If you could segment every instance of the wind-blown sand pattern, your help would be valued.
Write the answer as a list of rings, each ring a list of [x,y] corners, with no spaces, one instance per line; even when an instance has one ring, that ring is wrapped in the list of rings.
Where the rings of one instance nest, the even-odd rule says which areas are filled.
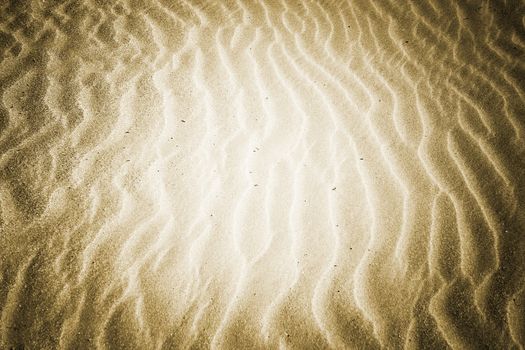
[[[0,349],[186,349],[190,348],[387,349],[525,349],[525,90],[525,4],[521,1],[250,1],[140,0],[32,1],[6,0],[0,4]]]

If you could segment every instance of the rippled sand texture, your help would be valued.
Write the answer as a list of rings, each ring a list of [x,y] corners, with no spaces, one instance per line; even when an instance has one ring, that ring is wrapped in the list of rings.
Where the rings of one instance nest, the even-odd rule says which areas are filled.
[[[525,59],[525,4],[518,1],[350,1],[214,1],[129,0],[121,1],[1,1],[0,214],[0,348],[59,349],[314,348],[388,348],[523,349],[525,345],[525,209]]]

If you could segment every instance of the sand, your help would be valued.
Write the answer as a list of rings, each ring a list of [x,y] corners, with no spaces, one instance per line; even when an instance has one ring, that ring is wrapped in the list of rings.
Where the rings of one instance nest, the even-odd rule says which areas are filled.
[[[0,349],[55,349],[267,349],[442,349],[523,349],[525,345],[525,162],[524,1],[244,1],[148,0],[96,1],[4,0],[0,6]]]

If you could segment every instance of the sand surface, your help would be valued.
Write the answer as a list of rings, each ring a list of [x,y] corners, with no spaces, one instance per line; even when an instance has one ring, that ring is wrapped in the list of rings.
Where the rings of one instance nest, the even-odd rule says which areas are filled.
[[[271,0],[261,1],[133,0],[107,1],[2,0],[0,12],[0,349],[446,349],[525,349],[525,9],[524,1]]]

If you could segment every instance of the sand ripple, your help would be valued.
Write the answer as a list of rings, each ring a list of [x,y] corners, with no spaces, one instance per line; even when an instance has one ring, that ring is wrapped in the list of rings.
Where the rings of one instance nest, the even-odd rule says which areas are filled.
[[[415,348],[496,349],[525,347],[525,240],[525,178],[524,3],[519,1],[464,2],[434,1],[239,1],[32,1],[5,0],[0,8],[0,348],[42,349],[120,348],[124,349],[247,348]]]

